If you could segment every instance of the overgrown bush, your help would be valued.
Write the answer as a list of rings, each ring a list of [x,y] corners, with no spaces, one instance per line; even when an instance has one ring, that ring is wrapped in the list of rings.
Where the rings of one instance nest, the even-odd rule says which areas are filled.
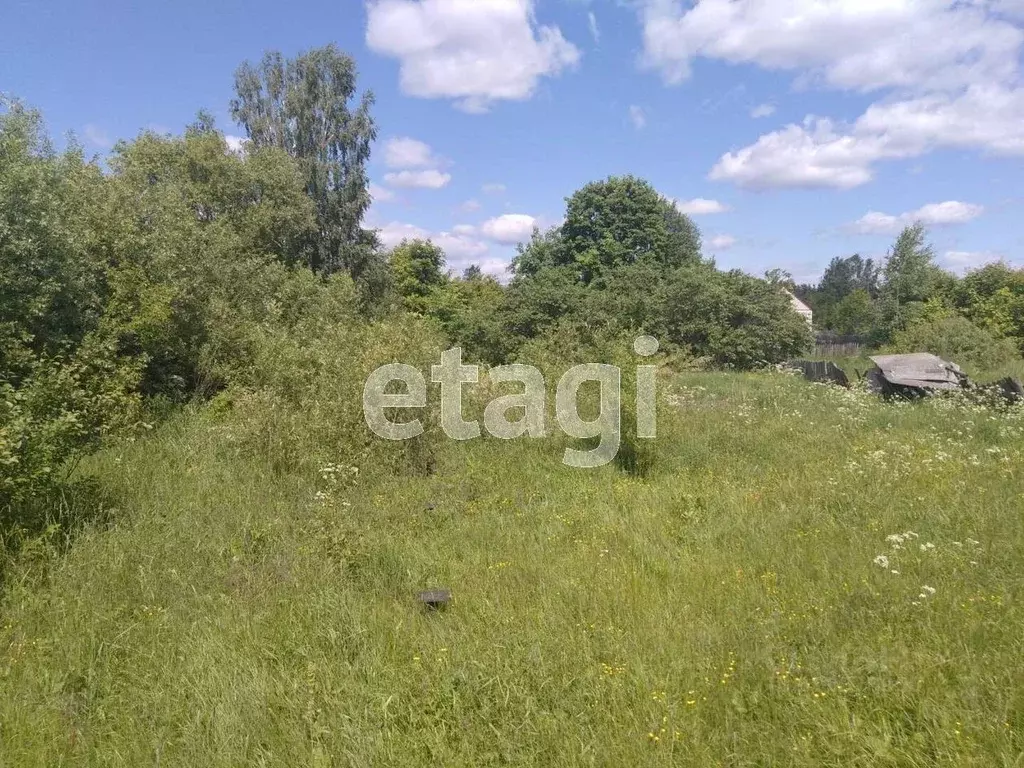
[[[1007,339],[999,339],[960,316],[952,316],[936,320],[915,323],[896,335],[890,350],[899,353],[928,352],[966,367],[983,370],[1001,367],[1020,357],[1014,343]]]
[[[369,431],[363,413],[363,389],[367,378],[376,368],[389,363],[405,363],[418,369],[429,382],[431,364],[436,364],[445,344],[430,321],[410,315],[401,315],[370,325],[354,319],[340,323],[320,314],[319,319],[307,318],[292,327],[266,324],[252,327],[248,343],[252,356],[248,371],[236,374],[236,382],[215,399],[213,412],[224,414],[219,420],[242,450],[265,461],[278,472],[314,473],[327,464],[413,474],[430,473],[437,460],[437,445],[443,438],[437,430],[437,398],[428,392],[428,407],[412,416],[426,421],[424,434],[411,440],[390,443]]]
[[[574,365],[592,363],[614,365],[620,369],[620,444],[614,463],[625,473],[640,477],[646,476],[656,465],[656,445],[654,440],[639,437],[637,426],[637,379],[636,370],[638,365],[662,365],[666,355],[642,359],[634,353],[633,345],[640,332],[602,328],[598,329],[564,320],[547,333],[527,344],[523,349],[519,359],[540,369],[545,378],[549,408],[554,404],[557,384],[562,375]],[[582,417],[591,421],[599,416],[598,386],[583,386],[577,406]],[[576,448],[590,451],[598,441],[570,441],[566,443],[582,442]],[[548,416],[549,423],[554,424],[554,415],[552,411]],[[655,408],[660,403],[656,397]]]
[[[133,425],[139,417],[137,388],[140,367],[117,357],[111,344],[87,339],[71,358],[44,358],[36,362],[17,388],[0,380],[0,495],[0,521],[16,525],[21,522],[13,512],[27,501],[50,490],[66,476],[69,462],[86,450],[98,446],[107,438]]]

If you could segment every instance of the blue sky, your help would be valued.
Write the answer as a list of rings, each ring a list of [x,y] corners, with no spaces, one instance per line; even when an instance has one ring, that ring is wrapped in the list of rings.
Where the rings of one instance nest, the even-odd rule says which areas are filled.
[[[559,222],[566,197],[585,182],[624,172],[643,176],[695,218],[717,263],[759,274],[774,266],[789,269],[799,281],[814,279],[834,255],[883,255],[903,223],[923,219],[942,263],[958,271],[997,257],[1024,264],[1024,89],[1020,57],[1024,42],[1024,0],[589,0],[322,0],[137,3],[120,0],[6,0],[0,10],[0,90],[41,109],[55,138],[73,130],[90,151],[103,155],[117,138],[130,138],[146,127],[179,133],[201,107],[213,112],[225,134],[238,135],[227,110],[236,66],[274,48],[288,55],[333,41],[357,60],[361,86],[374,91],[380,136],[370,165],[376,199],[369,220],[390,243],[404,236],[430,236],[444,246],[455,269],[476,261],[497,274],[514,253],[513,243],[532,228]]]

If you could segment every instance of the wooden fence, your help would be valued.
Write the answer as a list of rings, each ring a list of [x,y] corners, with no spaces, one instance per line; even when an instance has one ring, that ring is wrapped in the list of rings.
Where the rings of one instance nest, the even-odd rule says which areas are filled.
[[[844,337],[820,332],[816,337],[814,352],[815,357],[837,358],[842,357],[859,357],[866,348],[862,340],[858,337]]]

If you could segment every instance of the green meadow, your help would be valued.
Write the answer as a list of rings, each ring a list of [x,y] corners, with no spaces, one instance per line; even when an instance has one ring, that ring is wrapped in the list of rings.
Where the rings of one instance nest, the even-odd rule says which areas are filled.
[[[441,442],[432,472],[397,476],[378,465],[325,464],[313,472],[283,472],[237,447],[236,424],[208,408],[175,412],[148,433],[85,459],[46,535],[27,544],[7,569],[0,613],[0,764],[7,766],[503,766],[937,766],[1019,766],[1024,752],[1024,616],[1020,603],[1024,574],[1024,410],[996,411],[951,399],[885,404],[867,392],[811,384],[785,373],[669,373],[660,380],[659,429],[651,472],[639,479],[614,467],[578,471],[560,463],[566,440],[553,427],[548,438]],[[426,611],[415,595],[431,587],[450,588],[454,597],[445,611]]]
[[[631,172],[585,180],[568,173],[562,211],[550,199],[560,169],[527,141],[495,144],[489,158],[525,148],[532,158],[500,174],[462,154],[462,133],[425,134],[422,119],[376,121],[375,96],[354,57],[331,43],[287,56],[272,50],[235,70],[233,98],[174,130],[149,126],[94,155],[72,137],[52,139],[39,109],[0,93],[0,768],[543,766],[1024,767],[1024,410],[978,391],[891,403],[864,388],[870,354],[929,352],[960,365],[980,384],[1024,374],[1024,269],[996,257],[998,238],[931,240],[924,223],[957,224],[1005,206],[948,200],[897,215],[874,212],[846,227],[807,196],[791,244],[758,229],[772,210],[744,195],[734,237],[708,216],[733,205],[700,197],[700,179],[598,151],[588,172],[661,170],[659,185]],[[534,364],[544,375],[511,392],[504,371],[464,390],[466,418],[494,417],[513,395],[540,394],[565,419],[566,368],[593,362],[623,386],[618,457],[594,470],[568,467],[565,451],[593,449],[597,438],[569,438],[548,412],[546,433],[515,439],[448,439],[439,394],[461,376],[437,362],[456,349],[470,367]],[[532,2],[368,2],[397,29],[429,6],[474,10],[454,31],[461,41],[491,12],[533,26]],[[838,360],[855,384],[849,389],[809,383],[786,366],[814,351],[862,355]],[[395,421],[423,420],[424,432],[402,442],[373,434],[373,382]],[[845,252],[863,227],[897,235],[884,256]],[[609,427],[592,381],[575,390],[583,419]],[[403,387],[373,374],[396,362],[424,374]],[[657,438],[648,440],[647,410],[648,374],[656,376]],[[525,184],[531,163],[545,162],[544,195]],[[742,263],[762,276],[717,262],[729,243]],[[422,604],[426,590],[451,592],[442,610]],[[541,27],[540,48],[558,44],[558,28]],[[823,269],[812,285],[786,268]],[[514,72],[484,70],[536,79],[532,59]],[[192,97],[168,90],[163,101],[181,108]],[[701,145],[692,141],[665,154],[677,160]],[[481,59],[452,52],[458,70]],[[204,83],[228,76],[203,67]],[[426,46],[445,30],[431,22]],[[467,92],[464,107],[488,106]]]

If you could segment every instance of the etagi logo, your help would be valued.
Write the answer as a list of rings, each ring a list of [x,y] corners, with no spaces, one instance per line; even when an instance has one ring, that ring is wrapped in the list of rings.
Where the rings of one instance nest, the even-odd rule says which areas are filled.
[[[560,379],[556,387],[555,415],[559,426],[565,434],[578,439],[600,438],[599,446],[589,451],[566,448],[562,463],[576,468],[594,468],[609,464],[618,453],[621,440],[621,369],[609,364],[587,363],[571,367]],[[524,392],[497,397],[486,405],[483,426],[491,436],[502,439],[514,439],[527,435],[533,438],[546,437],[546,383],[540,370],[531,365],[513,364],[490,369],[488,375],[491,383],[520,382]],[[389,421],[384,409],[415,409],[427,407],[426,382],[420,371],[410,365],[395,363],[377,368],[366,380],[363,395],[364,417],[369,428],[381,438],[398,441],[415,438],[425,431],[420,419],[403,422]],[[480,422],[462,420],[462,384],[479,384],[479,365],[462,365],[462,349],[455,347],[442,353],[440,365],[431,365],[431,381],[441,385],[441,426],[447,437],[456,440],[470,440],[481,436]],[[636,437],[643,439],[656,438],[656,404],[655,380],[657,365],[638,365],[636,371]],[[589,381],[598,382],[600,407],[598,418],[592,421],[584,420],[577,411],[580,386]],[[635,339],[633,349],[641,357],[650,357],[658,352],[659,342],[649,335]],[[405,382],[405,393],[386,393],[387,386],[394,381]],[[513,408],[523,414],[519,421],[509,421],[507,415]]]

